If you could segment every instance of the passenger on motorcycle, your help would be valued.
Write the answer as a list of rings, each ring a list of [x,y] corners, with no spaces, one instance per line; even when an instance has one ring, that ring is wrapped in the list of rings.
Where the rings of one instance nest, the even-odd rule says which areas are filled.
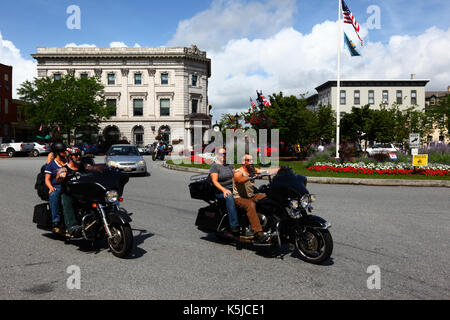
[[[225,164],[226,154],[226,148],[221,148],[217,150],[216,157],[216,162],[211,166],[210,170],[210,174],[211,180],[213,184],[220,192],[216,194],[216,198],[225,200],[226,205],[228,213],[230,227],[233,234],[239,233],[240,230],[236,207],[232,192],[233,186],[234,164]]]
[[[245,154],[242,165],[239,169],[236,169],[233,178],[233,195],[235,199],[236,206],[245,209],[252,229],[257,242],[264,243],[268,238],[268,236],[264,234],[256,210],[256,201],[260,200],[266,197],[266,195],[261,193],[257,194],[254,193],[254,181],[251,179],[257,175],[263,173],[264,171],[254,167],[253,158],[250,154]],[[279,168],[266,170],[268,173],[273,174],[277,172]]]
[[[69,161],[60,171],[57,176],[56,180],[60,182],[61,186],[61,199],[65,225],[68,232],[72,237],[79,237],[81,234],[81,226],[77,222],[73,206],[73,200],[71,195],[67,193],[67,188],[66,183],[74,176],[76,172],[85,172],[85,168],[82,162],[81,157],[81,151],[77,149],[69,149]]]
[[[45,169],[45,183],[49,190],[49,200],[52,216],[53,231],[57,233],[61,232],[61,214],[60,205],[61,187],[60,183],[56,179],[57,174],[61,168],[66,165],[66,146],[60,142],[56,142],[53,146],[53,151],[56,158],[49,163],[48,163]]]

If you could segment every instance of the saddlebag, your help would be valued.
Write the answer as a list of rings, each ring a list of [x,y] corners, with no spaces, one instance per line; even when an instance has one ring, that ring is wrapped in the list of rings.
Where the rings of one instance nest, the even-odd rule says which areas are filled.
[[[195,224],[198,228],[200,230],[208,232],[214,232],[218,231],[221,224],[222,219],[224,217],[216,204],[215,204],[205,207],[199,209],[197,218]]]
[[[202,174],[203,175],[196,175],[191,177],[189,187],[191,198],[194,199],[203,200],[207,202],[210,202],[215,200],[216,189],[211,180],[210,176]]]
[[[44,203],[35,206],[34,209],[33,219],[33,223],[36,223],[38,226],[43,227],[51,227],[52,225],[52,218],[51,211],[50,207],[48,203]]]

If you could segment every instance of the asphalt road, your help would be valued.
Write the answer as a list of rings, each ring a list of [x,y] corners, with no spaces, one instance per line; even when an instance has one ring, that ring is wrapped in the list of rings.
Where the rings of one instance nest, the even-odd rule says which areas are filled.
[[[160,167],[161,162],[152,162],[150,156],[146,158],[151,175],[146,177],[132,177],[125,189],[123,207],[134,213],[132,225],[136,243],[132,257],[123,261],[115,257],[105,248],[93,250],[56,240],[32,223],[33,206],[41,202],[34,189],[35,176],[46,158],[26,158],[0,159],[0,198],[1,210],[0,237],[0,299],[195,299],[255,299],[259,300],[284,299],[294,300],[311,299],[450,299],[450,287],[450,190],[446,188],[406,187],[383,187],[309,184],[309,190],[318,196],[315,213],[332,223],[331,232],[335,241],[332,259],[328,264],[319,266],[306,263],[289,253],[282,259],[265,257],[250,249],[238,250],[233,246],[217,242],[213,236],[208,236],[194,227],[196,212],[205,203],[190,199],[187,185],[192,174],[168,170]],[[67,281],[71,276],[66,269],[73,265],[78,266],[81,273],[81,289],[68,289]],[[377,266],[380,271],[380,289],[368,289],[368,283],[370,266]],[[103,162],[102,157],[97,157],[96,162]]]

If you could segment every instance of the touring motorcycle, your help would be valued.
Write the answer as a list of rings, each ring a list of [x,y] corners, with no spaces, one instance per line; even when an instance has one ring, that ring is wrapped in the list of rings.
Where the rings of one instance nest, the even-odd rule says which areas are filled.
[[[66,232],[59,234],[68,241],[73,241],[82,240],[89,241],[93,245],[96,240],[101,239],[106,239],[112,254],[120,258],[128,256],[132,249],[133,245],[133,236],[130,224],[132,220],[129,213],[120,206],[124,187],[129,179],[127,174],[122,173],[114,168],[109,168],[103,165],[96,165],[91,169],[83,173],[76,172],[67,182],[67,192],[72,196],[75,215],[78,222],[82,229],[80,238],[73,238]],[[34,210],[33,221],[38,228],[50,231],[52,230],[52,220],[50,207],[48,202],[34,206]],[[48,190],[46,198],[38,189],[38,194],[43,201],[48,201]]]
[[[255,241],[245,210],[238,208],[238,216],[241,228],[238,235],[230,233],[229,221],[225,201],[217,199],[215,195],[218,192],[212,183],[209,175],[198,175],[192,176],[189,186],[191,198],[202,200],[208,203],[208,206],[199,209],[195,224],[199,230],[209,233],[215,234],[218,239],[226,241],[233,241],[238,244],[251,243],[255,246],[265,248],[272,252],[276,249],[280,250],[283,245],[288,244],[291,249],[295,250],[301,259],[309,263],[319,264],[325,261],[331,256],[333,248],[333,241],[329,229],[332,225],[320,217],[311,214],[316,196],[306,190],[307,178],[301,175],[295,174],[290,167],[282,167],[274,177],[268,174],[261,174],[251,179],[259,179],[268,178],[269,183],[255,189],[255,193],[265,193],[266,197],[256,202],[257,213],[264,233],[269,236],[267,243],[259,243]]]

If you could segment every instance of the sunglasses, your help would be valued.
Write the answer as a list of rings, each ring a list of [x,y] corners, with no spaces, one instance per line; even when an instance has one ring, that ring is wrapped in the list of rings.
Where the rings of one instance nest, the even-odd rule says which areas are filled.
[[[218,153],[218,155],[223,156],[227,155],[225,154],[227,153]]]
[[[253,162],[253,159],[244,159],[245,162]]]

